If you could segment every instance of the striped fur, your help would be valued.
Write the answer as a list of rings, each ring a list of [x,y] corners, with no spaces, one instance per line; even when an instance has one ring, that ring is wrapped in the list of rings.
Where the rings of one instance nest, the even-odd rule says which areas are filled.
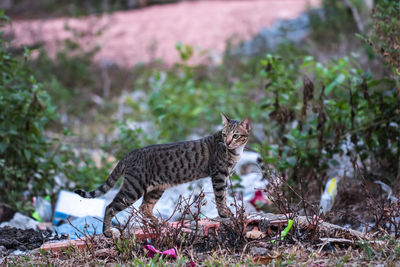
[[[211,176],[218,212],[221,217],[229,217],[230,211],[226,204],[227,178],[238,161],[247,142],[251,126],[248,118],[240,122],[233,120],[222,114],[223,124],[223,129],[214,134],[198,140],[173,143],[169,144],[153,145],[138,149],[132,151],[121,160],[103,185],[99,186],[95,191],[87,192],[78,189],[74,192],[85,198],[92,198],[100,196],[112,188],[120,177],[125,177],[122,186],[112,202],[107,206],[104,219],[103,232],[106,236],[110,236],[111,220],[115,214],[129,206],[143,195],[143,202],[140,209],[147,217],[156,220],[153,214],[153,207],[168,187],[206,177]]]

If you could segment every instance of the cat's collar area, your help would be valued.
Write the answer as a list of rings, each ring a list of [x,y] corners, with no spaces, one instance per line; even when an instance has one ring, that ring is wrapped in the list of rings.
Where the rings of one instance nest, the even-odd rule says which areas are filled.
[[[241,156],[241,153],[237,153],[237,148],[233,148],[231,149],[227,148],[228,152],[234,155],[235,156]]]

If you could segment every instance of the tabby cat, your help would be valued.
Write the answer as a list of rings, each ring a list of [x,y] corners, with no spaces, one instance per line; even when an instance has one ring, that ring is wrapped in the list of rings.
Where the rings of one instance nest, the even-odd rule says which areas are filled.
[[[110,190],[121,176],[125,178],[119,191],[111,203],[106,208],[103,226],[103,233],[107,236],[111,235],[110,227],[113,216],[132,204],[143,195],[143,202],[139,208],[145,216],[157,221],[153,213],[153,207],[168,187],[206,177],[211,176],[218,214],[222,217],[229,217],[231,210],[226,206],[227,179],[239,159],[248,140],[252,122],[247,118],[241,121],[233,120],[221,113],[223,125],[223,129],[211,135],[198,140],[164,144],[153,145],[134,150],[121,159],[106,181],[94,191],[88,192],[79,189],[74,192],[85,198],[95,198]]]

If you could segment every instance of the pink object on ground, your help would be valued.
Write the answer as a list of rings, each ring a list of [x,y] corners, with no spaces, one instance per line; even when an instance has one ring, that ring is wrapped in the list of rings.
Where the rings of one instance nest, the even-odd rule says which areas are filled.
[[[81,44],[93,42],[101,47],[95,59],[99,61],[106,61],[115,63],[121,66],[131,67],[140,62],[149,62],[159,58],[163,59],[168,65],[179,61],[179,54],[175,48],[177,42],[190,45],[219,56],[225,50],[227,41],[232,40],[236,42],[249,39],[256,34],[264,27],[269,27],[278,19],[288,19],[297,17],[306,9],[308,4],[313,7],[320,6],[320,0],[255,0],[249,1],[241,0],[239,1],[207,1],[181,2],[173,4],[157,5],[137,10],[115,12],[110,15],[103,15],[102,17],[92,16],[76,19],[68,19],[69,26],[75,29],[91,32],[92,37],[80,37]],[[72,36],[71,32],[65,29],[67,18],[57,18],[44,20],[14,20],[11,28],[15,38],[15,45],[27,45],[42,42],[51,55],[55,54],[57,42]],[[100,36],[96,36],[96,32],[104,27]],[[206,60],[199,55],[194,61]]]
[[[250,203],[255,207],[257,211],[259,211],[263,205],[269,205],[270,203],[264,196],[261,190],[257,190],[255,193],[254,197],[250,200]]]
[[[158,254],[164,255],[170,258],[175,259],[177,258],[177,256],[174,248],[167,250],[162,252],[156,249],[151,245],[145,245],[145,247],[148,251],[146,255],[146,257],[151,258],[153,258],[156,254],[160,253]]]

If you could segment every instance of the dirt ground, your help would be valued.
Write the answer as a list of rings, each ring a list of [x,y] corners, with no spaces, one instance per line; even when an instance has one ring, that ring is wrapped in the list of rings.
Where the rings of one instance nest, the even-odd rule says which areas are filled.
[[[37,231],[30,229],[24,230],[12,227],[4,227],[0,229],[0,256],[3,256],[15,250],[19,250],[23,251],[30,250],[40,247],[44,242],[52,240],[58,240],[65,239],[67,236],[59,236],[57,235],[53,236],[51,231]]]
[[[72,27],[81,31],[86,32],[86,36],[78,38],[82,43],[88,46],[100,45],[101,50],[97,55],[96,59],[104,64],[114,63],[130,67],[140,62],[149,62],[161,58],[169,65],[179,60],[179,55],[175,48],[177,42],[188,44],[202,51],[208,51],[207,55],[217,55],[225,50],[228,40],[237,41],[245,40],[256,34],[264,27],[270,26],[278,19],[289,19],[294,18],[307,9],[308,2],[313,8],[320,4],[320,0],[256,0],[248,1],[243,0],[239,1],[207,1],[185,2],[156,6],[152,6],[138,10],[122,11],[100,17],[92,16],[79,19],[70,19],[60,18],[44,20],[14,20],[10,33],[15,37],[14,45],[44,43],[46,48],[52,55],[56,52],[57,42],[71,36],[71,31],[65,29],[66,21]],[[102,34],[95,35],[100,29]]]

